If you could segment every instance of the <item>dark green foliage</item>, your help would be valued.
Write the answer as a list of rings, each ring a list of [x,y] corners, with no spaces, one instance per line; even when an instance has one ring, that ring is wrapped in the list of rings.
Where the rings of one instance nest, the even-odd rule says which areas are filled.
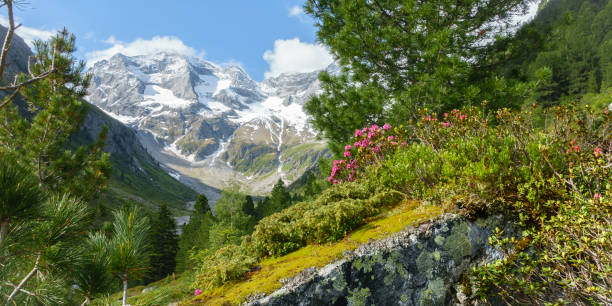
[[[110,172],[110,167],[107,154],[102,153],[106,133],[104,128],[95,142],[75,148],[68,148],[69,136],[80,128],[87,109],[81,99],[86,93],[90,78],[84,74],[84,63],[77,62],[73,55],[75,48],[75,37],[63,29],[48,42],[35,42],[35,54],[28,63],[32,75],[38,75],[55,68],[48,76],[21,88],[20,92],[28,104],[27,111],[10,104],[0,110],[4,128],[0,129],[0,139],[2,166],[0,172],[4,179],[10,179],[14,185],[0,179],[2,198],[9,201],[10,209],[2,209],[0,252],[1,276],[3,282],[0,286],[1,295],[8,297],[8,304],[58,304],[66,299],[71,285],[78,277],[78,263],[83,261],[84,252],[81,246],[87,229],[91,226],[92,216],[84,201],[94,199],[105,186]],[[36,292],[35,296],[26,294],[14,286],[29,292]],[[30,76],[20,75],[17,80],[24,81]]]
[[[289,207],[291,204],[291,197],[285,186],[283,180],[279,179],[272,189],[270,196],[263,201],[261,201],[257,208],[259,216],[264,217],[280,211],[285,208]]]
[[[22,89],[21,93],[28,102],[29,119],[22,117],[15,105],[0,109],[0,115],[6,126],[0,130],[0,141],[6,153],[13,155],[22,166],[30,169],[37,177],[43,189],[50,193],[59,192],[67,192],[87,200],[94,198],[105,186],[110,174],[109,155],[102,152],[107,131],[102,130],[98,139],[91,144],[81,146],[73,150],[66,149],[70,135],[79,130],[85,116],[87,107],[82,101],[89,83],[90,77],[84,73],[85,64],[76,60],[73,56],[75,49],[75,37],[64,29],[49,42],[36,41],[34,62],[31,66],[32,73],[39,74],[50,69],[53,61],[57,72]],[[24,80],[23,74],[19,79]]]
[[[208,213],[204,215],[198,214],[195,211],[191,214],[189,222],[183,227],[179,242],[179,249],[176,258],[176,272],[180,273],[184,271],[193,269],[193,263],[190,259],[190,253],[209,248],[209,232],[214,222],[212,214]]]
[[[8,235],[11,224],[17,224],[39,213],[39,209],[35,209],[41,205],[43,197],[36,178],[26,170],[18,166],[14,160],[0,154],[0,248]]]
[[[588,1],[556,0],[547,2],[533,21],[519,30],[515,36],[498,39],[480,61],[488,66],[488,70],[474,71],[475,79],[490,76],[491,73],[522,81],[537,81],[538,88],[535,97],[539,104],[546,106],[556,105],[566,100],[579,98],[588,93],[597,93],[611,86],[612,40],[610,33],[612,26],[612,1]]]
[[[251,232],[256,221],[255,217],[247,214],[244,210],[247,200],[246,196],[238,190],[237,185],[224,190],[220,199],[215,206],[215,217],[216,221],[210,231],[210,249],[215,250],[227,244],[239,244],[242,236],[249,234]]]
[[[211,212],[210,208],[208,205],[208,200],[204,194],[199,194],[196,199],[194,206],[194,209],[197,214],[202,215],[210,214]]]
[[[255,204],[254,203],[252,196],[248,195],[245,198],[245,202],[242,210],[248,215],[252,216],[256,216]]]
[[[364,219],[380,212],[382,208],[391,206],[398,203],[404,197],[401,193],[391,190],[378,190],[374,185],[366,184],[347,183],[333,187],[327,190],[315,201],[299,203],[261,220],[256,227],[251,237],[251,244],[258,256],[277,255],[286,254],[310,243],[322,243],[336,241],[344,237],[352,230],[362,224]]]
[[[176,264],[176,257],[178,250],[178,236],[176,232],[176,223],[166,205],[162,205],[159,209],[158,215],[151,224],[150,238],[151,240],[151,250],[152,254],[150,259],[151,269],[147,277],[151,281],[155,281],[161,279],[174,272]]]
[[[447,110],[460,105],[491,99],[493,105],[523,93],[512,85],[493,77],[480,83],[473,82],[469,79],[470,71],[481,68],[474,58],[480,56],[487,39],[502,29],[495,28],[493,20],[499,18],[503,19],[523,9],[527,1],[519,0],[473,0],[457,2],[449,1],[400,1],[308,0],[305,6],[306,12],[315,18],[319,29],[318,38],[332,50],[342,69],[340,76],[332,76],[325,72],[320,77],[324,93],[309,100],[305,108],[313,117],[313,123],[331,142],[331,150],[339,154],[341,143],[346,142],[355,130],[373,123],[399,125],[412,117],[418,108],[427,107],[436,111]],[[488,87],[500,91],[501,95],[481,95]]]

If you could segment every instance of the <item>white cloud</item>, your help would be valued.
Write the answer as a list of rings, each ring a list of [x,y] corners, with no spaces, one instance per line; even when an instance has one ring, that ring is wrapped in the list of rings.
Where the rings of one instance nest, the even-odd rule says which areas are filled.
[[[324,69],[334,61],[333,57],[329,52],[327,48],[320,44],[311,44],[302,42],[297,38],[287,40],[276,40],[274,43],[274,50],[266,50],[262,58],[269,64],[269,71],[264,74],[266,78],[278,76],[283,73],[304,73]]]
[[[302,8],[296,5],[292,7],[291,7],[289,11],[289,17],[294,17],[299,16],[304,14],[304,12]]]
[[[21,25],[16,31],[16,34],[22,38],[31,49],[34,45],[34,41],[39,40],[46,41],[57,33],[57,31],[51,30],[51,31],[33,28]],[[8,27],[9,22],[7,17],[0,16],[0,24],[6,27]],[[18,24],[16,21],[16,25]]]
[[[117,40],[114,36],[111,36],[103,42],[113,46],[103,50],[98,50],[86,53],[85,56],[89,66],[90,66],[99,61],[109,58],[118,53],[128,56],[147,55],[155,54],[163,51],[164,52],[176,53],[188,56],[200,57],[204,57],[205,53],[197,50],[184,44],[179,38],[172,36],[156,36],[149,40],[147,40],[140,38],[128,43]]]

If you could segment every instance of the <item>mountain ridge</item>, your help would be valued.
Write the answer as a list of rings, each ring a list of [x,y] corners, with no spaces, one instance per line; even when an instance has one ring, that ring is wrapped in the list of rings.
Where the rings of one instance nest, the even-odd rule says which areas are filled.
[[[262,194],[268,191],[279,178],[289,183],[298,178],[328,152],[326,143],[319,139],[309,123],[303,107],[309,97],[320,92],[318,77],[319,72],[284,74],[258,82],[252,80],[243,69],[237,66],[223,67],[199,58],[166,52],[151,55],[129,56],[117,54],[108,59],[94,63],[90,70],[93,80],[87,99],[106,113],[136,130],[140,140],[154,158],[174,171],[179,176],[186,176],[198,180],[202,183],[220,189],[236,182],[246,186],[245,191],[254,194]]]

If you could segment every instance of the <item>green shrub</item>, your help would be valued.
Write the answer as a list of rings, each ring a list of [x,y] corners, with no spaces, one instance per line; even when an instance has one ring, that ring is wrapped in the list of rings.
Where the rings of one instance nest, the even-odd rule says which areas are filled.
[[[259,260],[246,252],[244,246],[232,245],[228,245],[209,255],[205,255],[205,253],[199,253],[201,257],[196,260],[201,263],[199,274],[196,275],[196,287],[207,290],[220,285],[226,282],[239,279]]]

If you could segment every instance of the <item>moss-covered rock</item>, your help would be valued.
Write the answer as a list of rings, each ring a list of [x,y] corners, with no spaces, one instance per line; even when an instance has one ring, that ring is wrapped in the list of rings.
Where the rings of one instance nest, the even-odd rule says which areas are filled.
[[[346,254],[342,260],[312,272],[308,278],[284,287],[263,299],[251,301],[251,305],[433,305],[453,305],[459,301],[456,296],[456,289],[461,278],[472,266],[494,257],[496,253],[488,244],[486,239],[496,227],[504,228],[509,233],[513,233],[511,226],[499,217],[491,217],[485,220],[470,221],[455,215],[445,215],[436,221],[424,224],[417,228],[404,230],[385,239],[371,241]]]

